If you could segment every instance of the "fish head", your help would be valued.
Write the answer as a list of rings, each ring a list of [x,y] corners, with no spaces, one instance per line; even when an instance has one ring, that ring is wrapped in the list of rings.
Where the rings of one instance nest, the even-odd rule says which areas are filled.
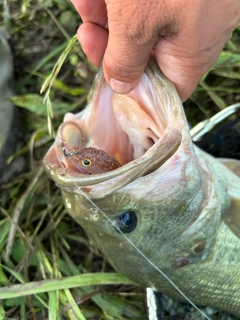
[[[188,260],[195,261],[203,258],[205,246],[207,234],[203,235],[201,231],[191,230],[192,239],[185,246],[189,234],[180,242],[179,237],[196,218],[202,205],[202,199],[208,187],[203,180],[202,169],[198,164],[181,101],[173,85],[163,76],[155,62],[151,59],[138,86],[131,92],[123,95],[113,92],[106,82],[102,70],[97,74],[86,109],[77,114],[66,114],[54,143],[44,158],[45,170],[61,189],[67,211],[84,229],[89,237],[104,254],[118,271],[143,284],[149,284],[156,270],[150,267],[145,257],[156,263],[163,261],[163,268],[176,268],[188,263]],[[113,170],[90,174],[83,169],[68,163],[61,146],[64,141],[70,149],[74,147],[95,148],[118,160],[120,166]],[[190,254],[181,261],[181,256],[187,249]],[[201,253],[195,255],[194,250]],[[138,251],[143,252],[144,258]]]

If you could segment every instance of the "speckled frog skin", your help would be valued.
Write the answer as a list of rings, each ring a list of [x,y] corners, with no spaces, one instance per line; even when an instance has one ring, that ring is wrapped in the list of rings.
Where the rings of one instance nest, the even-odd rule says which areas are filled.
[[[181,102],[172,84],[161,74],[154,61],[150,61],[143,77],[137,88],[128,95],[119,95],[111,91],[104,79],[102,71],[98,73],[86,109],[77,115],[67,114],[64,120],[74,122],[85,139],[84,147],[94,147],[102,150],[118,160],[122,166],[109,172],[87,175],[69,168],[59,147],[59,137],[45,156],[44,162],[47,173],[61,188],[64,201],[69,214],[83,227],[89,237],[106,256],[115,269],[143,286],[150,286],[174,298],[183,299],[173,286],[154,268],[139,253],[127,240],[128,239],[175,283],[194,303],[214,307],[240,316],[240,163],[234,160],[214,158],[193,146]],[[66,141],[72,145],[77,145],[78,129],[76,129],[73,140],[70,128],[65,133]],[[121,229],[125,236],[117,230]]]

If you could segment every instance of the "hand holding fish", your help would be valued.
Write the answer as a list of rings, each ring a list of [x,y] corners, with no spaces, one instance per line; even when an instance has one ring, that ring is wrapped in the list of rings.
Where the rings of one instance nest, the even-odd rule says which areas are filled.
[[[106,80],[115,92],[126,93],[134,89],[139,82],[148,62],[151,53],[153,54],[160,68],[167,78],[173,82],[183,102],[191,95],[201,78],[218,57],[224,45],[231,37],[232,31],[237,27],[240,17],[240,7],[239,0],[210,1],[206,0],[199,1],[191,0],[148,1],[138,0],[131,1],[127,0],[118,1],[100,0],[71,0],[82,18],[83,22],[78,31],[78,37],[86,54],[92,63],[99,65],[103,58],[103,67]]]

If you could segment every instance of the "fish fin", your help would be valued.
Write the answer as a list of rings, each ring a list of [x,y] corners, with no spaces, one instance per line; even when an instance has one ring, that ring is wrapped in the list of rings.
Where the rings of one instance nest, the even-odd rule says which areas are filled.
[[[224,221],[235,235],[240,238],[240,200],[236,198],[231,198],[231,205],[227,211],[222,215],[222,217]]]
[[[225,166],[233,172],[238,176],[240,177],[240,162],[239,160],[224,158],[218,158],[219,161]]]

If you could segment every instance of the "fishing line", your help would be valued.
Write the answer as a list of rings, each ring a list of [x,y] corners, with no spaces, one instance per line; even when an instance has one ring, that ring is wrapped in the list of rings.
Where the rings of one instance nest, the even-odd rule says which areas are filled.
[[[185,300],[192,305],[192,307],[200,313],[205,319],[210,320],[212,320],[186,296],[168,276],[158,267],[137,247],[121,230],[117,227],[113,220],[110,219],[105,212],[100,209],[90,198],[74,181],[74,184],[79,192],[81,194],[102,214],[118,231],[131,246],[148,262],[151,266],[169,282],[180,295],[182,295]],[[67,173],[68,177],[71,178],[69,174]],[[64,167],[61,161],[62,168],[63,167],[64,169]]]

